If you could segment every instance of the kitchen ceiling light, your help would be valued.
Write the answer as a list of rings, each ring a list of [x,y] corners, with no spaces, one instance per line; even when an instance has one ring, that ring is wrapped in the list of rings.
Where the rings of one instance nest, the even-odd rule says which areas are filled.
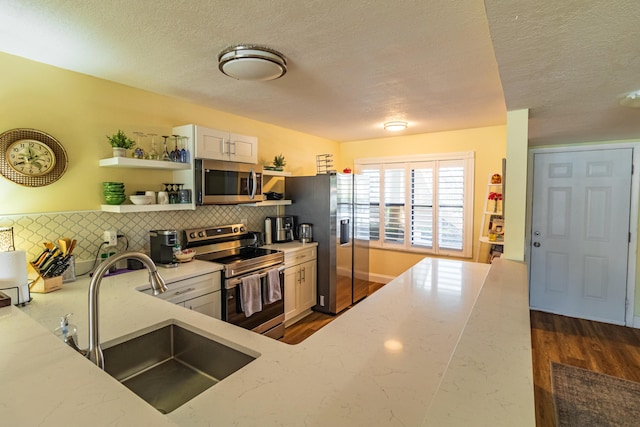
[[[401,131],[407,128],[408,126],[407,122],[401,121],[392,121],[384,123],[384,128],[385,130],[394,132]]]
[[[619,102],[621,106],[636,108],[640,108],[640,90],[635,90],[637,91],[630,92],[624,95],[620,98]]]
[[[226,75],[239,80],[265,81],[277,79],[281,77],[287,72],[286,59],[282,54],[275,50],[266,47],[255,45],[235,45],[227,48],[220,52],[218,56],[219,70]]]

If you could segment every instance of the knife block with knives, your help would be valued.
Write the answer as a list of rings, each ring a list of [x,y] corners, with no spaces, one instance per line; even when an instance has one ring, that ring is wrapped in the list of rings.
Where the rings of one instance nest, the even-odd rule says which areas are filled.
[[[76,245],[77,241],[66,238],[58,239],[59,247],[49,241],[44,243],[45,248],[41,254],[28,264],[28,276],[31,282],[29,286],[31,292],[38,293],[48,293],[62,288],[62,275],[67,269],[71,262],[71,254]]]

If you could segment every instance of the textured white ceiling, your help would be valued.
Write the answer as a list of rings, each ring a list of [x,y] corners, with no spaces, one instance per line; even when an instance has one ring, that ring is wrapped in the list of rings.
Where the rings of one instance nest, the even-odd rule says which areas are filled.
[[[640,88],[637,52],[638,32],[630,23],[639,21],[636,0],[599,1],[429,0],[400,1],[360,0],[287,0],[109,0],[0,0],[0,50],[53,65],[167,95],[179,97],[217,109],[339,141],[384,137],[382,122],[400,119],[410,122],[409,134],[505,124],[506,109],[531,107],[531,136],[535,143],[583,138],[601,139],[638,136],[638,111],[618,108],[614,97],[623,91]],[[283,78],[269,82],[235,81],[217,71],[216,55],[225,47],[240,43],[264,44],[286,55],[290,70]]]
[[[620,95],[640,88],[640,3],[636,0],[516,0],[485,0],[488,19],[508,110],[529,108],[529,145],[550,144],[640,138],[640,110],[620,106],[617,101]]]

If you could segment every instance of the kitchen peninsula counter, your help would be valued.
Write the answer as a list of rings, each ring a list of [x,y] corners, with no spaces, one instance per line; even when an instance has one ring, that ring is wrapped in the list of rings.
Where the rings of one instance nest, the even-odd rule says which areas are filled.
[[[104,348],[168,320],[184,323],[236,348],[259,354],[259,358],[169,414],[164,416],[52,335],[60,316],[73,311],[72,322],[78,325],[81,347],[87,344],[87,304],[88,278],[64,286],[62,290],[44,295],[34,295],[34,301],[25,308],[8,307],[0,309],[0,405],[6,425],[79,425],[280,426],[380,426],[535,425],[529,317],[525,265],[500,259],[492,265],[426,258],[298,345],[288,345],[135,291],[147,282],[146,270],[103,279],[100,291],[100,333]],[[217,264],[195,261],[171,270],[159,270],[166,279],[173,280],[216,270]]]

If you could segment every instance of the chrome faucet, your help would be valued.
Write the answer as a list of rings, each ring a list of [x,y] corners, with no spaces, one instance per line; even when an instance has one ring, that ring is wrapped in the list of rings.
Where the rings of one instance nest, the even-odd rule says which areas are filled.
[[[100,284],[103,277],[109,270],[114,265],[119,261],[126,259],[137,259],[146,267],[149,272],[149,278],[154,296],[167,291],[166,284],[158,272],[156,266],[149,256],[139,252],[122,252],[108,258],[99,265],[94,272],[89,289],[89,346],[87,350],[81,350],[77,345],[71,336],[65,339],[66,343],[84,355],[99,367],[104,370],[104,363],[102,350],[100,346],[99,331],[98,299]]]

